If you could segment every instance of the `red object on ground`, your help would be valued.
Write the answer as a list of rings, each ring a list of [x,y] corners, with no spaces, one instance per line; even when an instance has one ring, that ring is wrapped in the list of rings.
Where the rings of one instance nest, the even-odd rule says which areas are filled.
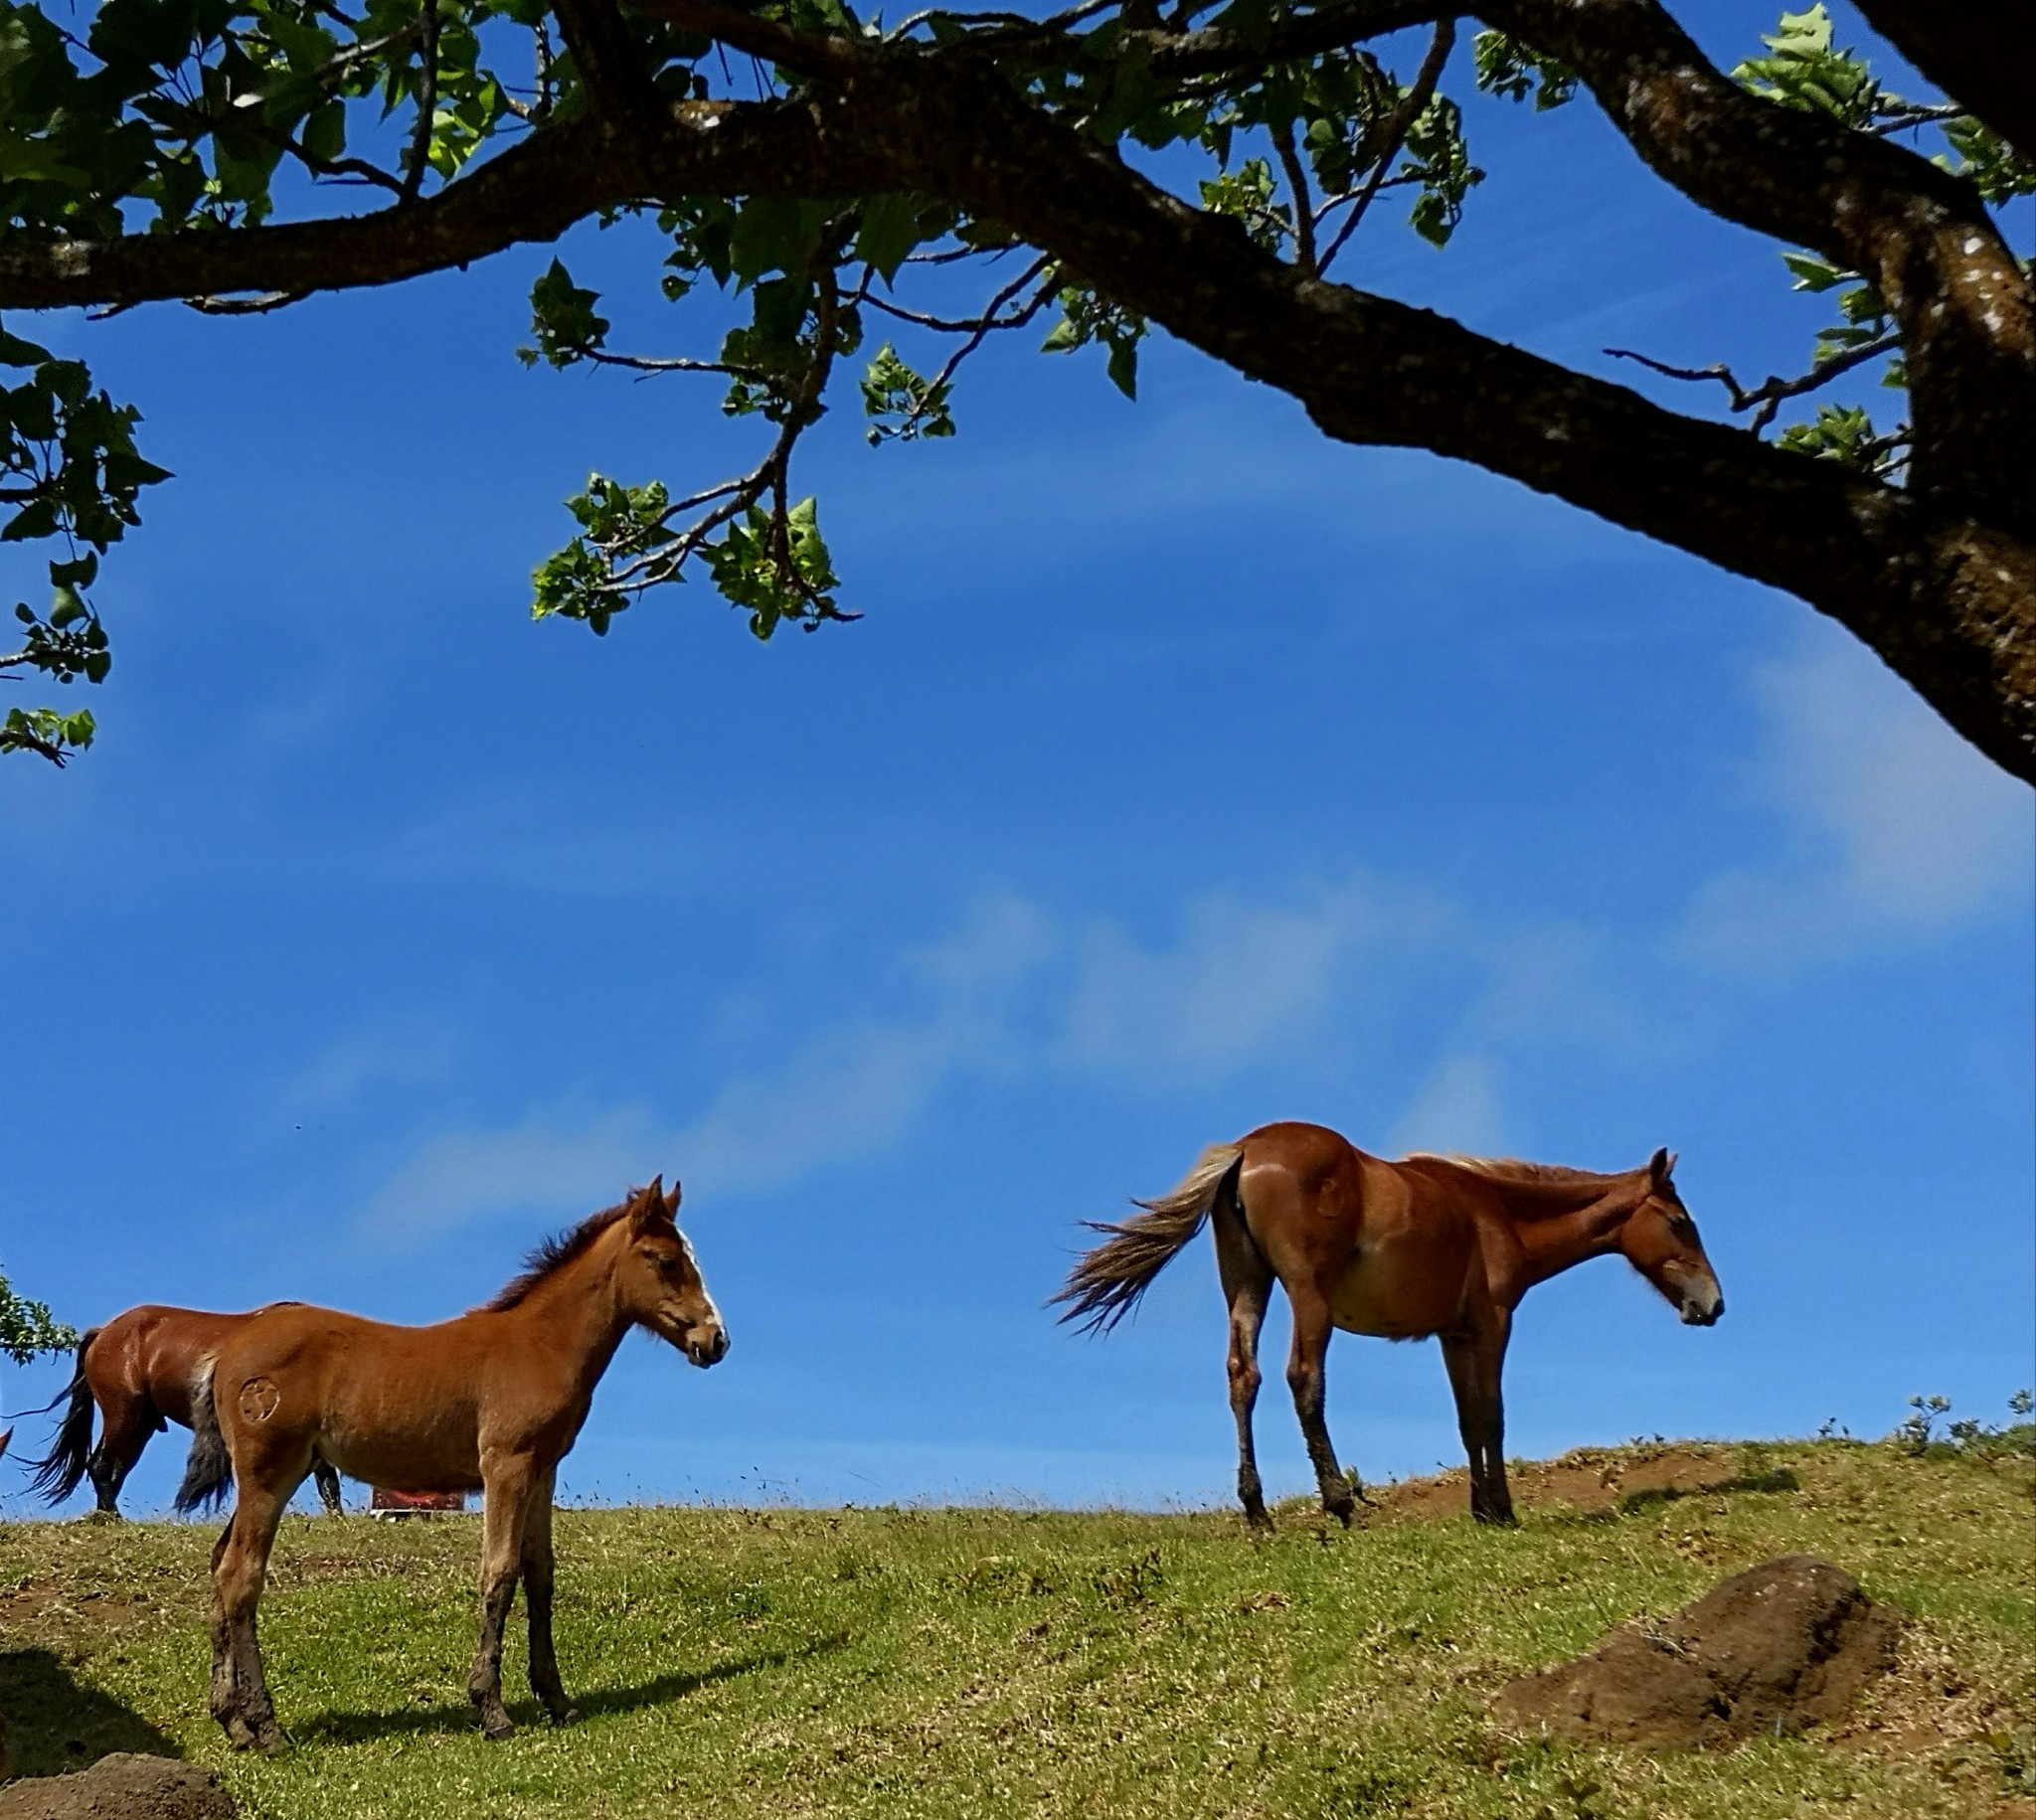
[[[370,1514],[389,1517],[437,1512],[459,1512],[465,1509],[465,1494],[460,1492],[405,1492],[376,1487],[373,1491],[370,1506]]]

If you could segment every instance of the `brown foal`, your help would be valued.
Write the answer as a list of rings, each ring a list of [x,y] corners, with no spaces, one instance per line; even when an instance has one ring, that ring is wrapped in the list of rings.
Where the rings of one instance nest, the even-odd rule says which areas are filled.
[[[1236,1143],[1209,1147],[1180,1186],[1119,1225],[1090,1225],[1109,1237],[1080,1259],[1055,1301],[1070,1304],[1062,1318],[1104,1332],[1132,1308],[1165,1263],[1210,1220],[1229,1316],[1228,1374],[1239,1442],[1239,1494],[1249,1523],[1268,1523],[1251,1420],[1261,1380],[1256,1349],[1274,1278],[1285,1288],[1293,1319],[1287,1379],[1324,1507],[1348,1526],[1356,1506],[1352,1485],[1339,1467],[1324,1419],[1325,1355],[1332,1328],[1400,1340],[1440,1336],[1469,1465],[1471,1514],[1482,1523],[1514,1521],[1504,1468],[1501,1373],[1514,1310],[1528,1289],[1588,1258],[1619,1252],[1678,1309],[1684,1323],[1709,1327],[1725,1310],[1719,1284],[1671,1178],[1674,1157],[1660,1149],[1642,1168],[1612,1175],[1513,1161],[1415,1155],[1394,1163],[1363,1153],[1334,1131],[1306,1122],[1264,1125]]]
[[[68,1407],[50,1452],[34,1463],[31,1485],[53,1504],[64,1502],[88,1474],[99,1512],[116,1517],[119,1492],[149,1440],[172,1421],[192,1428],[194,1387],[203,1361],[217,1353],[230,1332],[253,1316],[141,1304],[86,1332],[80,1341],[75,1376],[67,1391]],[[339,1476],[323,1458],[313,1458],[312,1471],[323,1507],[332,1515],[342,1512]],[[99,1443],[91,1444],[94,1406],[99,1415]]]
[[[316,1454],[369,1483],[421,1490],[484,1490],[480,1632],[467,1692],[490,1738],[514,1730],[499,1688],[503,1631],[519,1577],[527,1595],[530,1686],[556,1724],[579,1717],[562,1687],[552,1639],[554,1476],[586,1420],[594,1389],[628,1330],[642,1325],[705,1369],[725,1357],[729,1338],[688,1243],[673,1222],[680,1191],[663,1194],[661,1179],[534,1251],[526,1271],[483,1307],[431,1327],[401,1327],[294,1303],[261,1310],[224,1340],[196,1396],[196,1436],[178,1508],[188,1510],[223,1496],[230,1478],[238,1498],[213,1560],[211,1710],[236,1747],[282,1748],[256,1639],[255,1610],[280,1514]]]

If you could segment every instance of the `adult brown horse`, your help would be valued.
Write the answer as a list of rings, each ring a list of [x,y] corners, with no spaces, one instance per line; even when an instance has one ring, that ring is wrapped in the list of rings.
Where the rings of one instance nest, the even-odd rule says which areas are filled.
[[[253,1317],[150,1304],[131,1308],[82,1336],[75,1375],[65,1394],[69,1406],[49,1453],[33,1463],[31,1485],[52,1504],[63,1503],[88,1474],[100,1513],[116,1516],[119,1492],[149,1440],[172,1421],[192,1428],[194,1388],[203,1362],[218,1352],[231,1330]],[[321,1502],[330,1515],[342,1512],[339,1475],[320,1457],[311,1464]],[[99,1416],[99,1443],[91,1442],[94,1405]]]
[[[480,1635],[467,1690],[490,1738],[514,1730],[500,1694],[501,1636],[520,1576],[528,1605],[530,1686],[557,1724],[578,1718],[561,1684],[552,1638],[554,1475],[587,1418],[594,1392],[626,1332],[640,1324],[707,1368],[726,1356],[729,1338],[686,1240],[673,1222],[680,1191],[665,1196],[660,1179],[532,1252],[525,1271],[483,1307],[430,1327],[401,1327],[295,1303],[260,1310],[225,1339],[195,1397],[195,1440],[177,1507],[188,1512],[237,1488],[235,1511],[213,1555],[211,1711],[236,1746],[282,1747],[256,1639],[255,1611],[282,1508],[317,1455],[371,1484],[485,1493]]]
[[[1324,1359],[1332,1328],[1398,1340],[1440,1336],[1469,1463],[1471,1512],[1482,1523],[1514,1521],[1504,1468],[1501,1371],[1514,1310],[1528,1288],[1590,1257],[1621,1252],[1693,1325],[1710,1326],[1724,1313],[1723,1294],[1671,1178],[1674,1158],[1661,1149],[1640,1169],[1612,1175],[1514,1161],[1415,1155],[1394,1163],[1365,1154],[1329,1128],[1284,1121],[1261,1127],[1237,1143],[1211,1146],[1177,1188],[1119,1225],[1088,1224],[1110,1237],[1082,1257],[1054,1301],[1071,1304],[1062,1318],[1104,1332],[1132,1308],[1158,1272],[1208,1219],[1213,1223],[1220,1277],[1229,1308],[1229,1381],[1240,1448],[1239,1493],[1248,1522],[1267,1524],[1251,1419],[1260,1382],[1256,1345],[1275,1276],[1286,1291],[1293,1318],[1287,1379],[1325,1508],[1348,1526],[1356,1501],[1334,1453],[1324,1419]]]

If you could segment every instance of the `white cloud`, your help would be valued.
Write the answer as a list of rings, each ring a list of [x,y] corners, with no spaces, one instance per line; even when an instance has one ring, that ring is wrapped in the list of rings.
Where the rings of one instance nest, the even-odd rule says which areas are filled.
[[[448,1131],[429,1139],[372,1198],[360,1222],[366,1234],[401,1243],[419,1243],[484,1216],[532,1215],[555,1222],[576,1218],[614,1201],[657,1169],[657,1159],[680,1157],[679,1142],[644,1109],[633,1105],[588,1117],[536,1112],[512,1126]]]
[[[896,1015],[824,1025],[790,1047],[778,1065],[734,1078],[689,1119],[636,1107],[597,1112],[536,1109],[512,1125],[447,1131],[428,1140],[374,1197],[363,1220],[369,1232],[418,1239],[485,1215],[570,1215],[609,1200],[659,1161],[715,1194],[760,1192],[896,1146],[955,1079],[1033,1074],[1217,1079],[1315,1026],[1344,989],[1353,958],[1419,936],[1423,913],[1406,906],[1389,910],[1371,888],[1353,885],[1316,893],[1293,906],[1252,906],[1214,899],[1189,909],[1176,943],[1148,948],[1109,922],[1073,931],[1015,898],[982,903],[948,938],[904,955],[889,986],[906,1002]]]
[[[1732,870],[1699,893],[1681,936],[1685,952],[1716,965],[1775,966],[1949,928],[2011,904],[2026,893],[2036,855],[2036,821],[2029,792],[1952,734],[1933,712],[1854,641],[1829,639],[1808,655],[1764,666],[1754,681],[1768,727],[1763,792],[1794,822],[1799,849],[1789,862],[1768,871]]]
[[[1321,893],[1312,902],[1290,907],[1248,906],[1229,899],[1210,900],[1190,910],[1182,938],[1172,949],[1143,949],[1115,924],[1098,923],[1086,932],[1062,1024],[1068,1054],[1091,1066],[1159,1068],[1174,1074],[1219,1075],[1316,1024],[1329,1007],[1347,962],[1358,950],[1400,932],[1370,890],[1355,885]]]
[[[1392,1143],[1396,1154],[1420,1150],[1491,1155],[1505,1151],[1504,1121],[1499,1098],[1496,1062],[1489,1055],[1468,1054],[1449,1057],[1434,1071],[1394,1129]]]
[[[455,1066],[456,1047],[449,1031],[422,1018],[375,1021],[330,1043],[281,1088],[280,1099],[288,1109],[332,1111],[346,1107],[365,1090],[376,1085],[420,1085],[446,1077]]]

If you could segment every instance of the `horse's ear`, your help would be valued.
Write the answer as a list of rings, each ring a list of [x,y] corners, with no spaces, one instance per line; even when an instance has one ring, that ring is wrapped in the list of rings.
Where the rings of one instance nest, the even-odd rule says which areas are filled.
[[[655,1216],[663,1212],[665,1205],[662,1183],[661,1171],[646,1189],[642,1191],[642,1199],[638,1206],[638,1211]]]
[[[1650,1160],[1649,1171],[1653,1185],[1657,1188],[1669,1187],[1677,1156],[1662,1147],[1657,1149]]]
[[[682,1186],[679,1180],[675,1178],[669,1194],[666,1198],[666,1203],[667,1212],[675,1216],[681,1204],[682,1192]]]

